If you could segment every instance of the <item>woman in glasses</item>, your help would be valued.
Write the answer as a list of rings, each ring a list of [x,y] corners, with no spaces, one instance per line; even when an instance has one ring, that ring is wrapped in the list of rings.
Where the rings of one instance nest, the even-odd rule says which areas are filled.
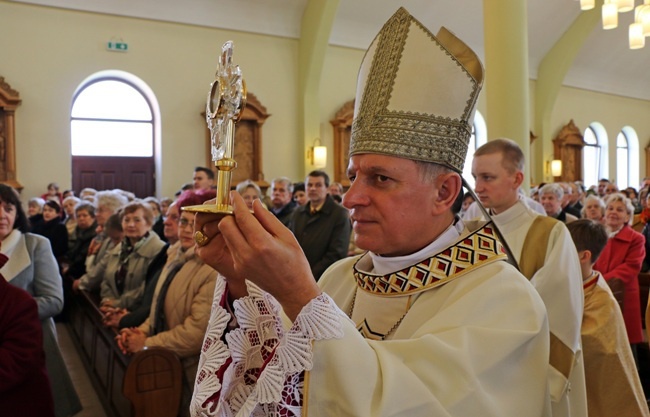
[[[182,211],[183,207],[200,204],[215,197],[215,191],[209,190],[204,192],[191,190],[182,193],[176,203],[181,209],[178,232],[179,241],[170,247],[167,254],[167,262],[157,282],[149,317],[143,324],[135,328],[123,329],[117,339],[119,345],[124,353],[135,353],[146,347],[162,347],[172,350],[181,358],[185,372],[183,398],[179,415],[188,415],[190,401],[202,343],[209,319],[217,272],[201,260],[195,252],[194,229],[195,213]]]

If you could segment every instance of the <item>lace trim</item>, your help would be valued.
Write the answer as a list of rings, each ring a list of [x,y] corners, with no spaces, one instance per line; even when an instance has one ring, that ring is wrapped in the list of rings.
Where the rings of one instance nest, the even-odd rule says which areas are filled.
[[[285,332],[280,317],[280,306],[275,299],[252,284],[248,283],[249,296],[235,302],[235,311],[240,328],[232,331],[226,337],[232,355],[233,363],[229,368],[224,378],[223,394],[223,415],[229,416],[234,415],[301,415],[301,410],[303,395],[303,372],[313,368],[312,341],[343,337],[341,319],[342,313],[328,295],[322,294],[309,302],[302,310],[289,330]]]
[[[202,347],[201,352],[190,409],[191,416],[216,416],[216,399],[208,400],[222,389],[218,372],[230,357],[229,349],[221,339],[231,316],[221,305],[225,293],[226,285],[225,277],[219,275],[216,283],[211,310],[211,315]]]
[[[235,313],[239,327],[226,334],[227,347],[223,342],[223,334],[231,318],[222,305],[225,289],[225,279],[220,276],[215,290],[211,316],[201,354],[191,406],[191,416],[301,416],[304,391],[304,372],[313,368],[312,341],[343,337],[341,318],[343,314],[329,296],[322,294],[309,302],[302,310],[289,330],[284,330],[280,316],[281,309],[279,303],[269,294],[262,291],[252,283],[247,283],[249,296],[234,302]],[[219,378],[219,372],[229,359],[233,360],[223,375],[223,383]]]

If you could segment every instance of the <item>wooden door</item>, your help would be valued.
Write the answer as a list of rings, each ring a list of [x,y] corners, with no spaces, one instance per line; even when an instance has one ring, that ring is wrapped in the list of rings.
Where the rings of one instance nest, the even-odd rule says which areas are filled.
[[[139,198],[144,198],[148,196],[155,196],[155,163],[153,157],[117,157],[95,156],[72,156],[72,185],[77,196],[83,188],[89,187],[99,190],[113,189],[117,188],[132,192]]]

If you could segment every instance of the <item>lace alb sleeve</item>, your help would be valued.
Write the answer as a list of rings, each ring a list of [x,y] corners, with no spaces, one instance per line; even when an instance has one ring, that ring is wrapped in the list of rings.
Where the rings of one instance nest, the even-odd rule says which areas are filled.
[[[208,410],[214,409],[214,404],[204,401],[214,396],[210,392],[200,393],[206,380],[205,375],[214,373],[215,366],[226,362],[222,359],[203,358],[207,353],[206,349],[202,354],[192,406],[192,415],[249,416],[301,415],[304,371],[312,369],[312,343],[316,341],[343,337],[341,319],[344,315],[329,296],[322,294],[310,301],[302,310],[290,328],[285,331],[282,324],[280,304],[270,295],[248,282],[248,296],[236,301],[234,305],[239,328],[229,332],[226,337],[231,363],[226,370],[221,383],[217,381],[209,384],[209,392],[220,388],[219,403],[213,413]],[[214,334],[210,328],[207,334]]]

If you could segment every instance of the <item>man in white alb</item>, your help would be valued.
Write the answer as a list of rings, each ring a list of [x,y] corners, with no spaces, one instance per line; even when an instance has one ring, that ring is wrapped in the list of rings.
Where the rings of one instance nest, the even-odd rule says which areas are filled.
[[[492,218],[499,228],[518,263],[521,271],[537,289],[546,306],[549,318],[551,345],[549,375],[549,387],[554,417],[582,417],[587,416],[585,383],[580,341],[583,310],[582,274],[575,247],[568,231],[563,223],[551,217],[543,216],[533,211],[520,199],[518,191],[523,181],[524,156],[517,143],[508,139],[497,139],[488,142],[475,151],[471,172],[476,181],[475,190],[480,202],[489,210]]]

